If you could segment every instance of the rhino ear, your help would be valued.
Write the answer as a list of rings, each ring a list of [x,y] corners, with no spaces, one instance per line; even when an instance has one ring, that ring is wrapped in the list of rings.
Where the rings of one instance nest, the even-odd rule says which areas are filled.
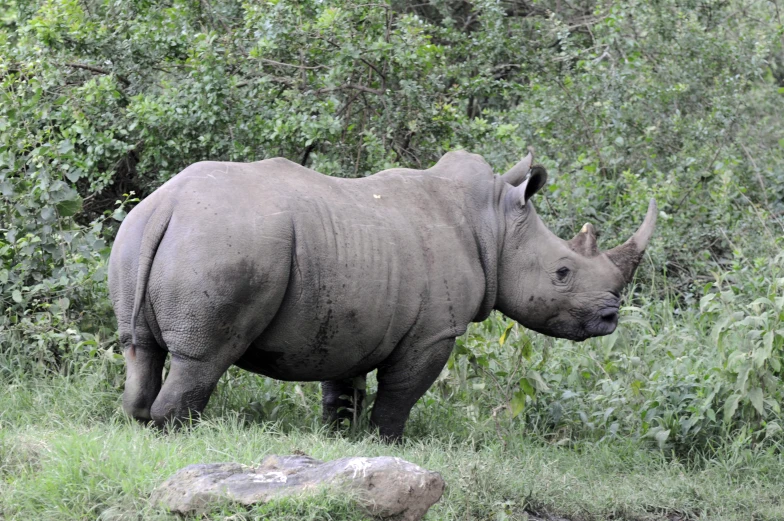
[[[508,171],[501,176],[502,179],[513,186],[518,186],[526,179],[531,169],[533,158],[532,154],[529,150],[529,154]]]
[[[528,176],[523,182],[513,189],[513,196],[518,202],[521,207],[526,205],[527,201],[545,185],[547,180],[547,173],[544,167],[537,165],[532,167]]]

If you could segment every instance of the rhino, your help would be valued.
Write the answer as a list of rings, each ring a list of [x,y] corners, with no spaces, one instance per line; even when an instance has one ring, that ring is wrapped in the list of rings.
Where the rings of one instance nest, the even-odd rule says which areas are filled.
[[[189,166],[139,203],[122,221],[109,260],[109,287],[128,373],[122,400],[124,412],[140,421],[163,425],[199,417],[222,374],[232,365],[283,381],[322,381],[324,418],[335,420],[358,378],[377,369],[378,389],[370,420],[385,441],[400,440],[412,407],[434,382],[469,323],[483,321],[495,309],[533,331],[578,341],[611,333],[616,329],[622,289],[630,282],[654,229],[657,211],[653,198],[641,227],[624,244],[603,253],[597,247],[595,230],[589,223],[569,242],[556,237],[539,218],[530,198],[546,184],[547,171],[534,163],[530,153],[510,170],[499,176],[481,156],[461,151],[447,153],[427,170],[393,168],[359,179],[329,177],[280,157],[251,163],[201,162]],[[163,382],[162,372],[167,353],[171,355],[169,373]]]

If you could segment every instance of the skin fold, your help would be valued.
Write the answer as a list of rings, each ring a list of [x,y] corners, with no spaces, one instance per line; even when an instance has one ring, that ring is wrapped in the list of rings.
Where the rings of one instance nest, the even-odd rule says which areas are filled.
[[[641,229],[623,245],[604,253],[598,251],[592,225],[588,225],[571,241],[560,240],[545,227],[529,199],[547,182],[544,168],[532,165],[531,154],[501,177],[478,155],[451,151],[429,170],[390,169],[362,179],[331,178],[281,158],[249,163],[200,162],[188,167],[140,203],[125,217],[114,244],[109,265],[109,286],[127,366],[123,408],[132,417],[161,425],[199,416],[221,376],[231,365],[280,380],[322,381],[325,422],[340,420],[357,378],[377,369],[378,391],[370,420],[387,440],[399,440],[412,407],[436,379],[452,351],[455,338],[463,334],[470,322],[481,321],[495,308],[529,328],[545,334],[578,340],[611,333],[616,327],[620,293],[633,274],[653,230],[656,214],[653,200]],[[172,366],[165,381],[160,377],[167,352]]]

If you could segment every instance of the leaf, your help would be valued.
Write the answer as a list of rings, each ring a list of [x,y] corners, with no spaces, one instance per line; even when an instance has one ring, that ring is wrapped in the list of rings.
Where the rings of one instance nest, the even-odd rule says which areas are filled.
[[[717,321],[716,322],[712,330],[711,335],[714,343],[718,344],[721,333],[733,319],[732,315],[723,315],[722,318]]]
[[[15,191],[13,183],[7,180],[3,180],[0,184],[0,194],[9,197],[13,195]]]
[[[21,293],[22,292],[17,289],[12,292],[12,298],[15,302],[19,303],[23,303],[23,298]]]
[[[112,215],[112,218],[117,221],[122,222],[125,217],[128,213],[121,207],[115,210]]]
[[[66,178],[75,183],[76,182],[81,178],[83,173],[82,169],[78,168],[74,168],[65,173],[66,177]]]
[[[765,416],[764,406],[763,401],[763,393],[761,388],[755,386],[750,389],[748,393],[748,397],[752,404],[759,414],[761,416]]]
[[[48,206],[42,208],[40,213],[42,221],[47,222],[53,220],[55,216],[55,212],[53,208]]]
[[[749,374],[751,367],[751,363],[745,363],[741,368],[738,373],[735,389],[741,393],[745,392]]]
[[[510,322],[507,326],[502,334],[499,338],[499,343],[502,347],[503,346],[507,339],[510,332],[511,331],[515,324],[514,322]]]
[[[773,348],[773,341],[776,334],[772,331],[768,331],[763,338],[763,346],[754,350],[751,357],[755,368],[759,369],[763,367],[765,363],[771,356]]]
[[[762,304],[766,304],[772,307],[774,307],[774,303],[769,299],[765,297],[760,297],[756,299],[748,306],[752,307],[757,306]]]
[[[700,311],[705,311],[711,301],[716,298],[716,294],[714,293],[709,293],[705,295],[700,299]]]
[[[659,446],[659,447],[663,447],[670,434],[671,430],[669,429],[665,429],[667,430],[661,430],[657,432],[654,436],[654,438],[657,442]]]
[[[75,199],[63,201],[57,205],[57,210],[60,216],[65,217],[69,217],[74,215],[82,210],[83,202],[81,197],[77,195]]]
[[[729,422],[736,411],[738,406],[739,401],[741,397],[739,394],[734,394],[725,402],[724,409],[724,421]]]
[[[527,378],[522,378],[519,383],[520,387],[525,394],[529,396],[534,397],[535,395],[535,390],[534,388],[528,380]]]
[[[514,395],[509,403],[511,416],[514,418],[516,417],[524,411],[525,407],[526,394],[522,390],[518,390]]]
[[[527,361],[531,361],[533,353],[533,345],[530,338],[526,334],[522,339],[522,343],[521,354]]]
[[[541,392],[547,392],[550,390],[539,372],[534,370],[527,371],[526,377],[529,382],[531,382],[536,389]]]
[[[60,154],[64,154],[69,152],[74,149],[73,143],[69,140],[67,139],[60,142],[58,147],[58,151]]]

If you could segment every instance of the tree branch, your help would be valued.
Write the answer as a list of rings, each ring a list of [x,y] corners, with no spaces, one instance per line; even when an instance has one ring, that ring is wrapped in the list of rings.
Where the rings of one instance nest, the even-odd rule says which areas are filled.
[[[319,94],[346,89],[353,89],[381,96],[385,94],[385,92],[381,90],[375,89],[361,85],[346,83],[337,87],[332,87],[322,88],[315,91],[315,94]]]
[[[257,57],[255,59],[268,64],[273,65],[291,67],[306,70],[315,70],[325,68],[329,68],[324,65],[311,66],[307,66],[296,64],[292,64],[280,62],[264,58]]]
[[[81,69],[100,74],[107,75],[113,75],[126,86],[130,86],[130,81],[126,78],[118,73],[98,67],[90,65],[75,63],[65,63],[65,65],[69,67]]]

